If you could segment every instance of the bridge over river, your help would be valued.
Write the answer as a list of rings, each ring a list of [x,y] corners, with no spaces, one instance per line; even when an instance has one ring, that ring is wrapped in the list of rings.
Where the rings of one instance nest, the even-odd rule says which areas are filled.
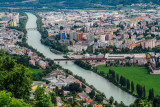
[[[107,58],[67,58],[65,59],[54,59],[54,61],[68,61],[81,60],[107,60]]]
[[[53,59],[53,60],[58,62],[63,61],[69,61],[82,60],[91,60],[94,61],[92,60],[103,61],[101,60],[110,61],[117,61],[130,60],[130,59],[116,58],[64,58],[62,59]],[[139,60],[144,59],[146,58],[138,58],[135,60]],[[147,60],[148,60],[148,59],[147,58]]]
[[[88,84],[92,85],[97,89],[104,93],[106,96],[108,98],[112,96],[113,96],[115,100],[119,102],[122,101],[127,105],[128,105],[134,102],[136,98],[134,97],[122,90],[118,87],[111,83],[109,81],[95,73],[91,71],[86,70],[76,65],[71,61],[68,61],[68,63],[65,63],[63,60],[60,64],[63,68],[71,70],[74,73],[72,74],[78,75],[84,78]],[[47,57],[45,58],[55,59],[53,60],[59,59],[63,59],[63,55],[59,55],[55,54],[50,51],[49,47],[46,46],[42,44],[41,43],[40,38],[41,40],[41,34],[36,30],[37,28],[36,20],[37,20],[36,16],[30,13],[27,13],[28,17],[28,21],[26,26],[27,32],[27,38],[28,36],[27,42],[29,45],[36,49],[40,52],[44,54]],[[66,58],[65,60],[67,60]],[[105,58],[104,60],[106,60]]]
[[[28,28],[25,30],[30,31],[36,31],[38,29],[36,28]]]

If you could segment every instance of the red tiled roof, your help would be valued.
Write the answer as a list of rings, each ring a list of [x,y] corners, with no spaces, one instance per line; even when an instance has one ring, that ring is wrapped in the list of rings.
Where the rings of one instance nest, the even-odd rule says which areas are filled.
[[[96,107],[104,107],[100,104],[96,105],[94,106]]]
[[[67,105],[60,106],[63,107],[73,107],[69,104],[65,104]]]
[[[34,52],[32,55],[35,56],[37,56],[37,53]]]

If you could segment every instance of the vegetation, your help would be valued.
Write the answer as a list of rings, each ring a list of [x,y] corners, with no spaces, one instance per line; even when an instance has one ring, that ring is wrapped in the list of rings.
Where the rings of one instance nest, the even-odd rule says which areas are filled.
[[[93,89],[89,94],[90,98],[92,98],[93,99],[95,95],[95,91]]]
[[[42,79],[42,77],[44,77],[49,73],[57,69],[58,68],[60,67],[54,63],[52,66],[48,66],[45,70],[31,69],[34,73],[33,72],[32,78],[33,76],[33,80],[37,81],[41,81]]]
[[[3,50],[0,50],[0,63],[1,61],[0,66],[0,90],[6,90],[10,92],[14,95],[15,98],[25,99],[29,99],[30,92],[31,88],[30,86],[32,82],[31,78],[32,74],[30,70],[24,66],[16,63],[14,59],[13,61],[10,57],[6,56]]]
[[[54,6],[56,7],[54,8],[60,8],[60,9],[65,7],[76,8],[85,8],[90,7],[90,8],[92,7],[97,8],[99,7],[94,4],[109,5],[113,6],[120,5],[128,5],[138,3],[148,3],[152,2],[158,4],[160,4],[160,1],[158,0],[113,0],[115,1],[109,0],[86,0],[88,1],[84,0],[76,0],[78,1],[72,0],[46,0],[48,1],[44,0],[39,0],[38,2],[34,1],[36,2],[22,3],[20,4],[19,2],[22,2],[26,0],[11,0],[3,1],[5,0],[0,0],[0,2],[4,3],[5,2],[9,2],[13,3],[14,2],[18,2],[15,6],[17,6],[21,7],[21,5],[23,6],[27,6],[31,7],[29,6],[39,7],[39,8],[45,5],[46,7],[46,5],[50,8]]]
[[[33,100],[30,99],[30,95],[32,79],[32,73],[29,69],[24,66],[20,64],[17,64],[15,60],[5,54],[3,50],[0,50],[0,107],[31,107],[31,105],[37,107],[52,107],[53,105],[51,101],[51,97],[50,94],[46,93],[46,91],[44,87],[38,87],[35,93],[35,99],[34,99],[36,103],[33,103]],[[47,73],[50,71],[47,71],[47,70],[56,68],[52,66],[54,68],[49,68],[44,72],[43,73]],[[52,60],[50,63],[49,61],[49,65],[51,65],[53,64]],[[51,71],[53,70],[49,70]],[[45,75],[47,74],[43,74]],[[34,79],[34,76],[33,77]]]
[[[46,93],[45,87],[38,87],[35,92],[35,98],[36,102],[35,107],[53,107],[53,105],[51,101],[51,97],[49,93]]]
[[[97,66],[97,68],[99,73],[103,71],[103,72],[105,75],[109,74],[109,70],[113,70],[115,71],[115,75],[117,75],[121,76],[121,81],[124,76],[126,80],[131,81],[132,81],[131,84],[131,92],[137,93],[136,90],[136,86],[138,89],[137,84],[141,85],[140,86],[140,90],[142,90],[144,87],[145,85],[145,91],[146,93],[145,98],[146,96],[146,99],[149,94],[149,90],[153,88],[154,89],[154,93],[155,95],[159,95],[160,91],[159,88],[160,88],[158,84],[159,84],[159,81],[156,81],[160,79],[160,76],[158,75],[150,75],[145,67],[120,67],[122,66],[118,67],[112,66],[111,67],[107,67],[105,65],[101,65]],[[127,82],[123,84],[124,85],[126,85]]]
[[[4,91],[0,91],[0,106],[3,107],[31,107],[31,105],[26,103],[25,103],[23,99],[18,99],[13,97],[12,93]]]
[[[30,57],[29,59],[28,55],[21,55],[13,54],[15,55],[10,55],[12,59],[15,59],[16,63],[21,64],[22,64],[27,67],[29,67],[29,61]]]
[[[65,54],[66,53],[68,52],[68,49],[66,45],[62,45],[58,42],[59,38],[60,37],[57,37],[55,38],[56,42],[52,42],[48,40],[48,33],[46,29],[42,27],[43,23],[42,25],[42,21],[41,17],[40,17],[37,15],[36,15],[38,19],[37,20],[37,26],[38,30],[41,34],[42,35],[41,39],[41,43],[46,45],[50,47],[50,50],[52,50],[52,52],[55,52],[56,49],[58,51],[56,53],[59,51]]]
[[[75,62],[74,63],[87,70],[91,70],[92,66],[91,65],[84,62],[80,60],[75,60]]]
[[[43,54],[39,52],[31,46],[28,45],[26,41],[27,41],[26,37],[27,35],[26,24],[28,20],[28,18],[26,14],[27,13],[23,13],[23,12],[19,14],[22,16],[26,16],[24,18],[20,18],[19,23],[19,27],[8,27],[11,29],[15,29],[20,31],[24,33],[22,40],[22,42],[17,42],[16,44],[22,47],[25,47],[30,49],[34,52],[36,52],[39,56],[44,58],[44,55]]]
[[[42,69],[38,69],[30,68],[28,69],[34,73],[34,74],[38,74],[39,73],[44,71]]]
[[[78,83],[71,83],[71,85],[70,83],[68,87],[65,88],[69,91],[74,92],[82,92],[83,90],[82,86]]]

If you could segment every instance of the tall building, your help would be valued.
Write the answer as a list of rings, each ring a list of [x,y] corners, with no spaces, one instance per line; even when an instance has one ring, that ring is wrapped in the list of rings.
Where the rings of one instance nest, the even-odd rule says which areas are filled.
[[[156,38],[151,39],[146,40],[142,43],[142,47],[145,48],[154,48],[156,45]]]
[[[89,33],[87,36],[87,40],[90,41],[94,41],[94,34],[93,33]]]
[[[105,35],[101,35],[100,37],[100,41],[103,42],[105,42]]]
[[[76,40],[77,39],[76,35],[76,31],[71,31],[73,32],[70,32],[69,36],[70,34],[70,40]]]
[[[66,39],[66,33],[64,32],[60,34],[60,38],[61,40],[64,39],[62,40]]]
[[[106,36],[106,40],[112,40],[113,38],[114,37],[110,34],[107,34]]]
[[[82,41],[83,39],[83,33],[78,33],[77,36],[77,41]]]
[[[11,25],[9,26],[19,26],[19,13],[12,13],[14,14],[11,13],[9,14],[10,18],[11,19],[9,24]]]

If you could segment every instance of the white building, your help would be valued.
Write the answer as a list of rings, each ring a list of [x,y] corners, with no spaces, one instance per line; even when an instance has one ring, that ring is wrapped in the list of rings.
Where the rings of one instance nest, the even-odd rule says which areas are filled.
[[[70,51],[77,52],[81,52],[82,50],[86,50],[87,48],[87,46],[75,45],[73,46],[68,46],[68,50]]]

